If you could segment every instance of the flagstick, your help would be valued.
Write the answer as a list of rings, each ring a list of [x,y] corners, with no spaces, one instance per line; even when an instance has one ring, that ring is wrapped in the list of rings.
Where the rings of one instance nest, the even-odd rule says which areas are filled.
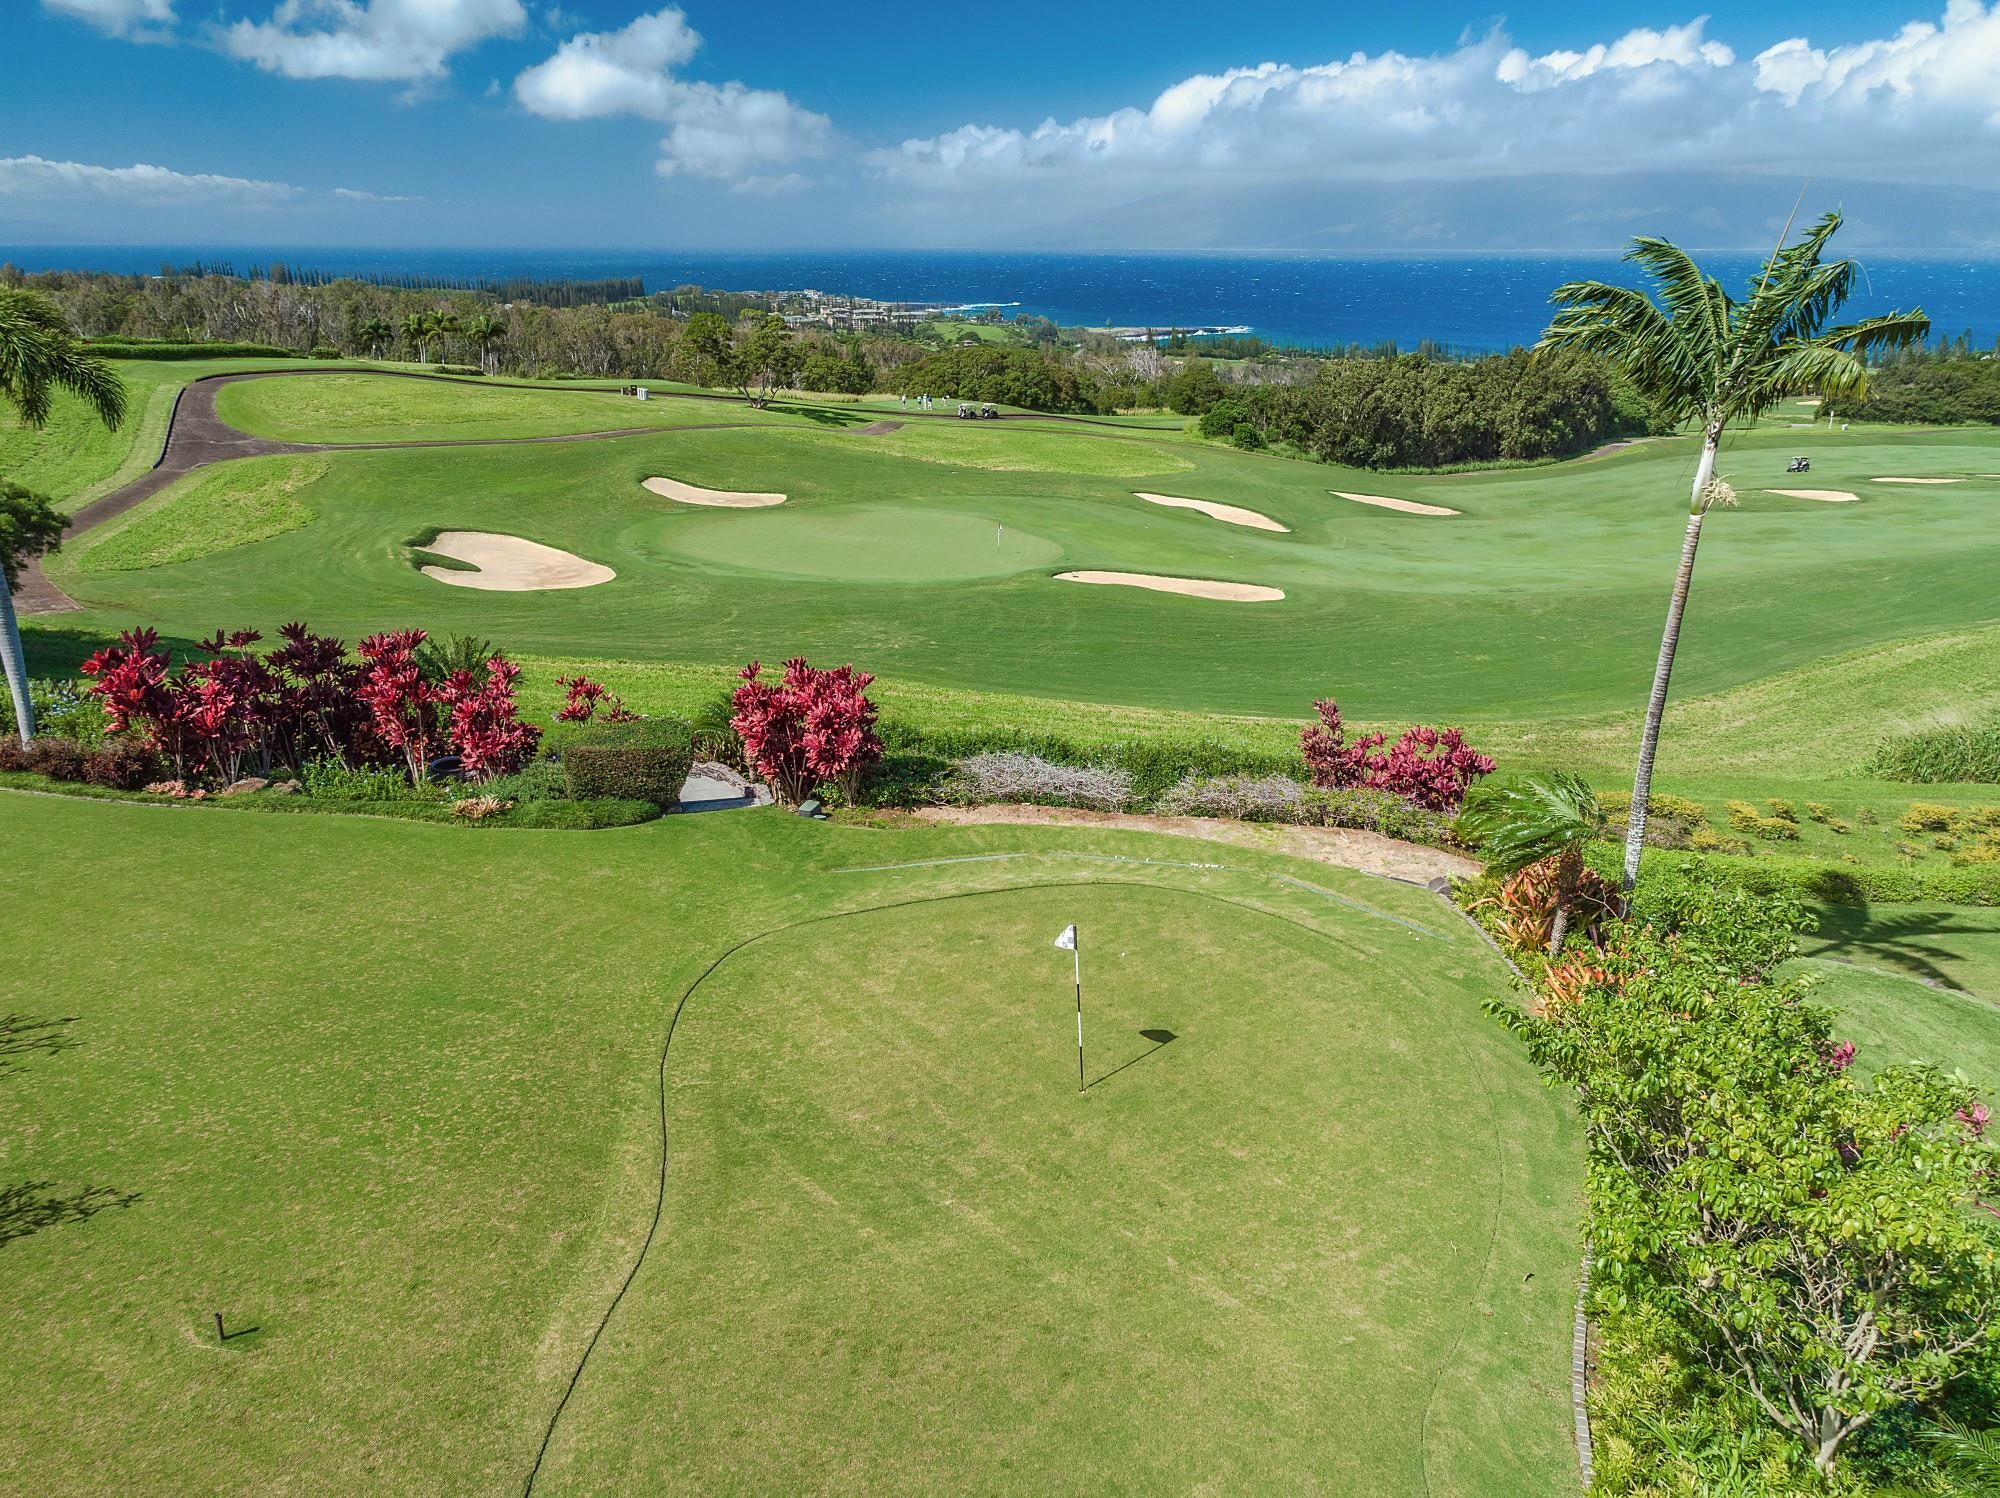
[[[1076,996],[1079,1092],[1085,1091],[1082,984],[1081,979],[1080,931],[1073,949]]]

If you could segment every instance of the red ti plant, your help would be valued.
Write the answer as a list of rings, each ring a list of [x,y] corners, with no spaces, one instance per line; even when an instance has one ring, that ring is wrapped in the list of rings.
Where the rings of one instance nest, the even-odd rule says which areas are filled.
[[[347,762],[372,757],[373,737],[370,714],[356,695],[363,669],[348,658],[343,640],[312,634],[303,623],[287,623],[279,632],[285,644],[267,654],[265,664],[277,681],[270,726],[273,755],[283,763],[298,768],[317,753]]]
[[[812,668],[802,657],[787,661],[782,681],[776,685],[760,680],[761,664],[754,661],[740,673],[743,684],[734,691],[732,727],[741,736],[747,758],[771,786],[775,798],[785,805],[798,806],[821,782],[834,782],[851,801],[869,770],[881,759],[881,743],[875,732],[876,709],[864,693],[874,676],[847,665],[832,669]]]
[[[411,629],[380,633],[361,640],[359,648],[364,665],[356,695],[369,711],[375,731],[385,744],[402,756],[413,783],[426,780],[430,760],[443,738],[443,700],[440,689],[425,680],[414,651],[428,638],[426,630]]]
[[[108,729],[115,733],[138,732],[148,748],[174,763],[176,779],[184,775],[189,731],[179,719],[175,697],[168,685],[170,661],[166,653],[156,649],[159,637],[156,629],[123,630],[116,645],[100,648],[81,665],[82,674],[93,679],[90,691],[101,698]]]
[[[565,688],[567,695],[566,704],[554,714],[557,722],[589,722],[601,705],[606,722],[637,722],[640,715],[627,709],[619,695],[610,692],[601,684],[579,674],[574,677],[557,676],[557,684]]]
[[[274,679],[262,661],[247,650],[261,637],[254,631],[240,631],[203,642],[210,659],[187,662],[175,673],[154,629],[122,632],[119,643],[94,653],[81,668],[93,681],[91,691],[102,699],[111,732],[137,732],[147,747],[173,763],[177,777],[205,772],[226,785],[238,778],[254,756],[259,768],[267,768]]]
[[[1399,740],[1384,753],[1385,733],[1368,734],[1346,744],[1342,717],[1336,701],[1329,699],[1314,703],[1320,721],[1301,730],[1301,749],[1316,786],[1326,789],[1364,787],[1393,793],[1424,809],[1447,813],[1458,811],[1473,780],[1493,772],[1496,762],[1466,744],[1461,729],[1416,725],[1406,730]]]
[[[467,776],[481,782],[517,770],[535,750],[542,734],[538,727],[518,720],[512,685],[520,673],[520,667],[495,654],[487,664],[484,680],[476,683],[470,671],[454,671],[438,689],[439,698],[449,707],[449,738]]]

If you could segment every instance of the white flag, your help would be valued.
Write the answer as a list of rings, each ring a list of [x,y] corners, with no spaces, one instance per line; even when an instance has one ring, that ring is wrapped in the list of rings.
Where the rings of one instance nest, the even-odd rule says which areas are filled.
[[[1077,946],[1077,927],[1072,924],[1065,928],[1055,941],[1054,946],[1059,949],[1075,951]]]

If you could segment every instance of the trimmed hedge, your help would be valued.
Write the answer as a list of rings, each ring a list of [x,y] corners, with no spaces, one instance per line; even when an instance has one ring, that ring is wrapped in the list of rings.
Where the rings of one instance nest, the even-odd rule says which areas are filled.
[[[1832,864],[1800,858],[1661,853],[1658,858],[1647,854],[1641,870],[1667,867],[1669,860],[1697,875],[1727,881],[1753,893],[1786,895],[1802,901],[1846,905],[1923,902],[1978,906],[2000,905],[2000,865],[1936,868]]]
[[[134,360],[186,360],[220,358],[275,358],[294,359],[307,357],[302,351],[294,348],[247,342],[223,342],[205,343],[115,339],[90,340],[84,345],[89,352],[104,358]]]
[[[665,718],[623,723],[593,721],[565,736],[560,753],[571,799],[578,802],[599,799],[644,800],[664,809],[675,806],[693,761],[692,730],[682,719]]]

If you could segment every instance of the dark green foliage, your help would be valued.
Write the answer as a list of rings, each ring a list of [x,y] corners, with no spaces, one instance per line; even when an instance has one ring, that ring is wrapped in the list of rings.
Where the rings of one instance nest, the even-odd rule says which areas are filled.
[[[1875,778],[1912,783],[1976,782],[2000,784],[2000,716],[1976,723],[1936,727],[1894,737],[1882,743],[1866,763],[1866,773]]]
[[[302,350],[277,345],[243,342],[196,343],[144,340],[101,339],[88,342],[84,346],[90,354],[107,359],[182,360],[225,358],[276,358],[291,359],[304,357]]]
[[[636,799],[667,809],[675,805],[693,759],[692,730],[680,719],[662,718],[619,723],[594,720],[563,736],[562,760],[571,798],[578,802],[596,799]]]
[[[733,691],[725,689],[707,700],[691,720],[694,753],[697,760],[711,760],[745,771],[747,766],[742,738],[731,724],[734,716]]]
[[[20,569],[27,560],[59,549],[63,530],[70,517],[56,510],[46,497],[15,483],[0,478],[0,565],[10,586],[18,585]]]
[[[1085,369],[1036,349],[983,344],[955,347],[917,359],[893,371],[894,388],[906,394],[1005,404],[1039,411],[1087,413],[1097,410],[1095,382]]]
[[[588,800],[553,799],[518,803],[511,811],[472,825],[550,830],[589,830],[632,825],[657,818],[664,807],[650,799],[636,798],[600,798]]]
[[[1833,419],[1922,424],[2000,424],[2000,359],[1990,358],[1915,358],[1894,360],[1872,374],[1864,399],[1845,397],[1828,401],[1827,412]]]
[[[1296,752],[1264,752],[1234,748],[1205,740],[1158,737],[1085,744],[1059,734],[992,728],[921,730],[891,718],[879,726],[886,757],[869,790],[869,799],[878,804],[897,804],[891,797],[914,780],[917,766],[935,764],[940,771],[954,761],[985,752],[1020,751],[1059,764],[1121,770],[1130,776],[1136,801],[1148,805],[1189,775],[1206,776],[1279,774],[1305,779],[1305,766]]]
[[[1372,831],[1400,840],[1439,847],[1458,846],[1451,817],[1412,805],[1402,797],[1383,791],[1359,787],[1342,789],[1310,789],[1306,794],[1301,819],[1308,824]]]
[[[1211,366],[1200,358],[1190,358],[1164,385],[1165,402],[1169,409],[1180,415],[1204,415],[1224,400],[1225,388]],[[1235,420],[1243,420],[1240,411]]]
[[[1724,854],[1665,855],[1694,865],[1702,879],[1726,881],[1756,894],[1781,894],[1800,901],[1844,905],[1922,902],[1983,906],[2000,905],[2000,865],[1975,865],[1960,867],[1886,866],[1822,863],[1808,859],[1766,856],[1741,857]],[[1643,864],[1642,883],[1659,866],[1649,853]]]
[[[1243,386],[1230,394],[1265,439],[1287,443],[1325,461],[1367,468],[1441,467],[1469,463],[1542,460],[1579,453],[1612,437],[1650,430],[1651,421],[1629,396],[1614,400],[1614,379],[1602,361],[1582,353],[1535,357],[1520,351],[1473,362],[1437,362],[1415,355],[1386,359],[1328,361],[1308,384]]]
[[[1203,437],[1219,438],[1232,435],[1237,426],[1246,422],[1247,414],[1245,407],[1239,401],[1223,399],[1208,408],[1198,423],[1198,430]]]

